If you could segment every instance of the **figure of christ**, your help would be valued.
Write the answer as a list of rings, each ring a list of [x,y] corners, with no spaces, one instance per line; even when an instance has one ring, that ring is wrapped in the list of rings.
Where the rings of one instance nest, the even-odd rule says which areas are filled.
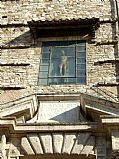
[[[62,54],[60,60],[59,68],[60,70],[60,76],[65,75],[66,75],[67,69],[67,56],[65,54],[64,50],[61,51]]]

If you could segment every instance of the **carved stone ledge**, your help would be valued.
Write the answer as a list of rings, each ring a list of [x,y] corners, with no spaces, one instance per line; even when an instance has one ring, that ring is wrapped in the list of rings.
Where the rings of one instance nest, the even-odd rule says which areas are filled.
[[[30,63],[0,63],[0,66],[26,66],[30,65]]]
[[[5,28],[18,27],[28,27],[28,24],[18,23],[14,24],[16,23],[8,24],[9,23],[5,24],[0,24],[0,28]],[[2,0],[2,1],[3,1],[4,0]]]
[[[113,83],[109,82],[111,83],[107,82],[99,82],[94,86],[104,86],[108,87],[113,86],[119,86],[119,83],[115,82],[116,83]]]
[[[112,20],[113,19],[110,19],[106,20],[100,20],[100,24],[111,23],[113,24],[117,22],[117,20],[116,19]]]
[[[97,41],[96,46],[99,45],[113,45],[118,43],[118,40],[114,40],[112,41],[104,41],[98,42]]]
[[[0,49],[24,49],[32,47],[30,46],[32,45],[13,45],[15,46],[11,45],[2,45],[1,44]]]
[[[97,65],[101,65],[107,63],[112,63],[110,64],[114,63],[118,63],[119,61],[119,59],[115,58],[117,59],[109,59],[101,60],[94,62],[95,67]]]
[[[14,90],[25,89],[27,87],[21,86],[0,86],[0,89],[3,90]]]

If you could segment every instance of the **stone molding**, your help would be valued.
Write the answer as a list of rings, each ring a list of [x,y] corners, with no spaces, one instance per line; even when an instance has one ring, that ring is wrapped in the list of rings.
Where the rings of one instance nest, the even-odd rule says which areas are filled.
[[[55,154],[53,153],[60,154],[73,154],[84,155],[89,156],[89,154],[93,154],[95,155],[93,150],[95,145],[95,137],[90,134],[92,133],[45,133],[40,133],[36,134],[36,133],[34,134],[29,134],[21,139],[21,145],[27,155],[45,154]]]
[[[96,131],[101,125],[96,122],[87,122],[81,123],[81,122],[73,124],[67,124],[69,123],[65,124],[55,123],[48,124],[50,123],[39,124],[41,123],[17,123],[16,119],[14,118],[2,118],[1,120],[0,118],[1,127],[4,128],[8,127],[9,131],[13,133],[22,132],[24,133],[29,132],[46,132],[61,131],[61,132],[68,131],[80,131],[84,130],[83,131],[87,130],[90,131],[94,130]],[[100,131],[104,131],[102,130],[100,129]]]
[[[17,101],[10,102],[6,104],[3,105],[5,106],[1,109],[0,114],[0,118],[7,117],[5,116],[10,117],[15,117],[17,120],[18,121],[21,123],[22,121],[22,123],[29,119],[33,118],[34,114],[35,113],[36,113],[38,105],[37,104],[37,99],[36,95],[32,95],[30,96],[16,100]]]
[[[64,95],[59,95],[55,94],[49,95],[42,95],[35,93],[30,95],[7,103],[2,105],[1,108],[0,114],[0,118],[7,117],[15,117],[20,123],[24,123],[29,120],[33,118],[37,114],[38,108],[38,102],[41,101],[53,101],[51,100],[60,101],[79,101],[81,104],[82,109],[86,114],[86,110],[89,109],[92,111],[95,111],[101,114],[112,115],[119,115],[119,112],[117,108],[118,107],[118,103],[107,100],[106,100],[92,96],[92,95],[82,93],[71,95],[70,94]]]
[[[10,143],[4,141],[5,147],[0,153],[1,157],[6,155],[7,152],[10,157],[8,158],[19,158],[19,156],[25,156],[34,155],[32,156],[41,155],[53,154],[66,155],[64,154],[73,155],[77,155],[83,158],[82,156],[92,158],[96,158],[96,152],[94,152],[96,144],[96,135],[98,136],[100,134],[113,136],[107,133],[112,132],[110,125],[114,127],[115,123],[117,129],[119,123],[118,120],[118,116],[105,116],[101,116],[102,122],[90,122],[68,123],[35,123],[37,122],[31,123],[25,123],[28,118],[33,119],[37,115],[38,109],[38,100],[43,102],[43,96],[41,101],[41,96],[33,95],[23,98],[13,102],[6,105],[0,114],[1,115],[0,122],[1,123],[0,128],[2,130],[6,128],[8,129],[8,133],[0,133],[10,140]],[[91,101],[95,101],[95,105],[96,103],[95,98],[91,98],[87,95],[83,96],[78,96],[77,99],[79,99],[82,107],[86,107],[84,108],[87,109],[85,101],[90,99],[89,104],[91,108],[90,109],[94,112],[94,105],[91,105]],[[19,117],[23,118],[19,114],[25,115],[28,111],[28,117],[23,117],[25,118],[24,122],[18,121]],[[107,108],[106,106],[105,111],[108,110],[105,114],[110,114],[112,110]],[[102,101],[100,101],[100,104],[104,105]],[[114,141],[112,137],[112,144],[114,144]],[[4,155],[4,149],[6,149],[6,153]],[[53,98],[55,99],[53,95],[49,101]],[[107,120],[111,120],[108,123]],[[26,112],[23,114],[21,113]],[[66,102],[66,97],[65,100]]]
[[[38,155],[54,154],[65,155],[65,154],[72,155],[76,155],[88,157],[89,156],[95,158],[96,155],[94,151],[95,147],[95,136],[93,135],[93,131],[97,131],[99,127],[96,123],[91,125],[92,124],[87,123],[83,124],[71,124],[73,125],[65,124],[64,125],[58,124],[48,125],[28,124],[21,124],[16,122],[15,119],[9,119],[5,118],[0,120],[1,125],[0,129],[3,130],[3,129],[7,127],[9,131],[7,132],[9,133],[2,134],[2,139],[0,142],[0,146],[1,158],[3,155],[3,159],[6,159],[7,156],[9,159],[18,158],[21,156]],[[8,137],[10,142],[6,141],[6,137],[7,139]],[[3,133],[2,131],[0,132]]]

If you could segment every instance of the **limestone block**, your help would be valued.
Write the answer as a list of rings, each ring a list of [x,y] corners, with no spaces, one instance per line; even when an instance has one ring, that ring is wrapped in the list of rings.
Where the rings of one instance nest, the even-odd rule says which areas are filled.
[[[27,138],[25,137],[24,136],[21,140],[21,145],[24,151],[29,155],[34,155],[35,154]]]
[[[31,144],[34,149],[36,154],[43,154],[42,146],[41,145],[39,137],[38,138],[37,134],[28,134],[27,136]]]
[[[55,133],[51,134],[53,135],[53,147],[54,153],[61,153],[62,146],[63,142],[63,134]]]
[[[79,133],[76,139],[73,149],[71,153],[74,154],[80,154],[80,152],[81,152],[83,148],[86,143],[86,142],[88,139],[90,135],[90,133]]]
[[[53,153],[52,142],[52,138],[51,134],[47,133],[49,134],[44,134],[46,133],[42,134],[39,134],[39,136],[41,140],[44,151],[44,153]]]
[[[64,138],[64,142],[63,146],[62,153],[66,153],[70,154],[72,148],[76,139],[76,133],[71,133],[73,134],[67,133],[65,133]]]

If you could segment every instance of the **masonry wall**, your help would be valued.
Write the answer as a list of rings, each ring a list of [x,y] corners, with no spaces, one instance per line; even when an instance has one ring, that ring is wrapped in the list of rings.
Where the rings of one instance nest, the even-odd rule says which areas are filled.
[[[118,84],[119,75],[117,62],[108,62],[111,60],[115,61],[115,59],[118,55],[118,27],[117,22],[113,21],[117,18],[116,8],[115,5],[115,1],[109,0],[103,0],[105,1],[97,0],[71,0],[73,1],[65,0],[29,0],[7,1],[8,0],[0,2],[1,9],[0,12],[1,17],[0,22],[0,33],[1,37],[0,42],[0,86],[2,90],[9,88],[31,88],[40,92],[48,93],[53,92],[67,92],[71,91],[74,92],[78,92],[80,88],[86,89],[93,85],[100,83],[105,84],[107,83],[112,84]],[[42,20],[42,21],[55,19],[56,20],[63,19],[63,20],[67,19],[92,18],[92,17],[99,18],[101,23],[99,28],[96,32],[95,37],[95,42],[93,43],[87,42],[86,48],[87,60],[87,85],[80,86],[80,85],[53,86],[37,86],[38,77],[39,73],[39,61],[41,49],[42,40],[53,40],[48,38],[46,39],[39,39],[34,42],[34,40],[28,26],[27,21],[36,20]],[[70,37],[70,39],[81,39],[81,37]],[[66,39],[66,37],[62,37],[61,40]]]

